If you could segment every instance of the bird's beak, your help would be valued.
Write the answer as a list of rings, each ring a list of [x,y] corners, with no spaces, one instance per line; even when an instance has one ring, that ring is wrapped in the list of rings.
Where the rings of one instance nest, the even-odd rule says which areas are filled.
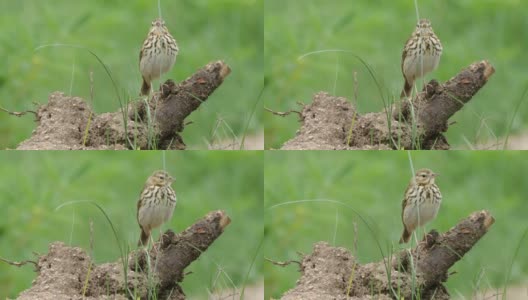
[[[440,176],[440,174],[435,173],[434,172],[433,177],[437,178],[436,177]]]

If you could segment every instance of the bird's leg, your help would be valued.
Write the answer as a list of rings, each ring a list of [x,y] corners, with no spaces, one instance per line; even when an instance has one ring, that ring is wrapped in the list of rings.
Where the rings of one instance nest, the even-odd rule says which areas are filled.
[[[413,236],[415,243],[415,245],[418,245],[418,241],[417,234],[416,230],[414,231],[413,232]]]
[[[160,243],[158,243],[158,248],[157,246],[156,252],[158,252],[159,251],[161,247],[161,243],[163,235],[162,230],[162,226],[160,226],[159,229],[159,239]]]
[[[148,240],[149,246],[155,247],[155,244],[152,233],[149,238],[149,242]]]
[[[425,90],[427,93],[427,89],[426,91],[425,89],[427,85],[426,82],[427,84],[427,80],[425,76],[421,77],[421,80],[420,80],[422,88],[421,90]],[[418,90],[417,91],[418,93]]]
[[[428,237],[427,231],[425,225],[423,227],[424,234],[424,238],[427,245],[428,241],[427,239]]]

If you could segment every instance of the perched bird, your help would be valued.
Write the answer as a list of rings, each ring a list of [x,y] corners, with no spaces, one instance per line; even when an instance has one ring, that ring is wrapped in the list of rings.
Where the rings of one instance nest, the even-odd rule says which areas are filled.
[[[165,171],[155,171],[147,180],[140,196],[137,206],[137,218],[141,231],[141,236],[137,246],[146,245],[151,234],[151,230],[160,226],[164,223],[171,219],[176,203],[176,195],[170,184],[175,180]]]
[[[408,242],[414,230],[419,227],[424,225],[435,218],[438,212],[442,200],[442,196],[439,188],[435,183],[436,174],[429,169],[419,169],[411,180],[406,190],[402,204],[402,220],[404,228],[399,244]]]
[[[411,95],[411,91],[416,80],[435,70],[439,63],[443,48],[439,39],[433,31],[430,21],[426,19],[420,19],[412,35],[406,42],[402,55],[401,67],[405,82],[400,98],[408,97]]]
[[[151,88],[151,82],[159,78],[163,74],[169,71],[174,66],[179,49],[175,39],[173,37],[169,32],[162,19],[157,19],[152,22],[152,25],[140,51],[139,58],[139,66],[143,81],[141,89],[141,95],[148,95]]]

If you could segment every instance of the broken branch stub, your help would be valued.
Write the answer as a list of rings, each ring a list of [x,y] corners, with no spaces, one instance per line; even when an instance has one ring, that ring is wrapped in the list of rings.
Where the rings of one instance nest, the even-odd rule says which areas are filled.
[[[172,80],[167,80],[164,84],[160,86],[160,91],[155,93],[148,101],[148,108],[144,101],[135,102],[130,108],[129,113],[129,119],[146,123],[150,120],[154,120],[153,126],[156,130],[159,139],[158,144],[161,149],[171,148],[174,149],[184,149],[185,145],[179,133],[183,131],[185,118],[198,108],[222,83],[231,71],[228,65],[221,61],[217,61],[207,65],[179,84],[175,84]],[[146,115],[150,112],[150,116]]]
[[[417,269],[425,282],[426,287],[430,286],[447,279],[447,275],[448,269],[458,261],[486,234],[490,227],[494,223],[494,219],[489,212],[485,211],[475,212],[465,219],[461,220],[456,226],[440,236],[432,235],[438,239],[431,241],[427,240],[427,243],[421,243],[413,250],[414,260],[417,263]],[[427,256],[422,254],[427,252]]]
[[[201,255],[224,230],[226,226],[230,223],[230,218],[226,215],[224,211],[216,211],[210,213],[180,233],[176,234],[170,230],[164,233],[157,243],[149,250],[150,264],[156,267],[155,271],[160,281],[161,287],[168,291],[172,288],[174,283],[182,281],[184,269]],[[146,254],[143,250],[142,252],[137,252],[138,256],[134,259],[130,261],[129,267],[134,270],[137,265],[142,270],[146,270],[147,258]]]
[[[473,64],[462,70],[455,76],[441,85],[434,79],[425,87],[423,92],[417,94],[413,101],[415,114],[417,115],[418,127],[421,128],[424,135],[428,136],[447,131],[448,127],[447,123],[449,118],[462,108],[487,82],[489,78],[495,71],[488,61],[483,61]],[[401,111],[403,115],[410,116],[410,109],[409,100],[406,100],[405,110]],[[395,119],[399,119],[397,115],[394,115]]]

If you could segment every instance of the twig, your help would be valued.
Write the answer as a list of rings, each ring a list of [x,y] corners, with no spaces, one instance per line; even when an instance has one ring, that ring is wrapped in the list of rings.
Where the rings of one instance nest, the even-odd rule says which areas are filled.
[[[295,263],[301,266],[301,262],[293,260],[285,261],[283,262],[279,261],[275,261],[268,258],[266,258],[264,259],[270,262],[275,265],[283,267],[290,265],[291,263]]]
[[[6,109],[2,107],[0,107],[0,111],[1,110],[11,115],[13,115],[19,117],[20,117],[28,113],[32,113],[36,115],[38,114],[34,111],[28,110],[21,112],[13,112]]]
[[[20,262],[12,261],[5,259],[1,257],[0,256],[0,261],[2,261],[13,266],[15,266],[20,267],[25,265],[29,263],[35,264],[34,265],[37,270],[38,269],[38,265],[37,262],[29,260],[22,261]]]
[[[284,112],[277,112],[265,107],[264,108],[265,110],[272,113],[272,114],[283,117],[290,115],[291,113],[295,113],[298,114],[301,121],[303,120],[302,113],[298,111],[292,110],[291,110]]]

